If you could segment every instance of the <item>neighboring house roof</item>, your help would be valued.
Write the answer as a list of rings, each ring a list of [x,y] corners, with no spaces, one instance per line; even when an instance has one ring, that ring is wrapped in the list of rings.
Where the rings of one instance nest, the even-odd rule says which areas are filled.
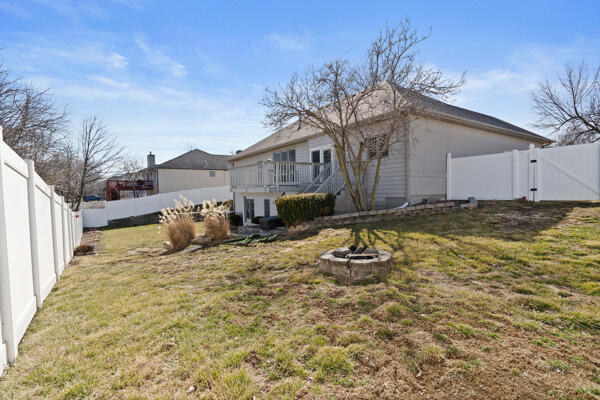
[[[160,164],[158,164],[153,168],[160,169],[182,169],[205,170],[228,170],[230,166],[229,163],[230,155],[221,155],[211,154],[198,149],[194,149],[177,157]]]
[[[428,97],[422,96],[422,100],[426,108],[432,111],[435,116],[441,119],[446,119],[458,123],[475,125],[509,135],[516,136],[525,137],[537,143],[551,143],[552,140],[494,117],[459,107],[437,100]],[[298,130],[298,122],[294,122],[258,142],[233,156],[229,160],[237,160],[241,159],[280,147],[298,143],[321,134],[318,130],[312,127],[304,125]]]

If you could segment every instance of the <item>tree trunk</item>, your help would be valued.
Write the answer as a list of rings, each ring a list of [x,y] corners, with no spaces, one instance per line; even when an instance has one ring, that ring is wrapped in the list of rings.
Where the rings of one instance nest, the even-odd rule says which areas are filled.
[[[375,178],[372,189],[371,197],[371,201],[370,208],[371,210],[375,208],[377,187],[380,179],[380,171],[382,158],[380,156],[377,161],[377,164],[375,174]]]

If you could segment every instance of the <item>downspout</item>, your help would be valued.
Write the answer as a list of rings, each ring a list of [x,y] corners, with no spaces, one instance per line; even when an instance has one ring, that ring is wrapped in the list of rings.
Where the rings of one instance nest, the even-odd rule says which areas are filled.
[[[157,188],[156,190],[156,194],[159,194],[160,193],[159,184],[159,169],[154,170],[156,171],[156,184]]]

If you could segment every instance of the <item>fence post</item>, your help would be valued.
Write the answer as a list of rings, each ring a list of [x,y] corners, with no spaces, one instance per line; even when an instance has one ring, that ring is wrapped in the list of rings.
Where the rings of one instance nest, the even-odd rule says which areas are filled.
[[[72,219],[73,219],[72,215],[72,211],[68,205],[66,205],[67,209],[67,224],[69,240],[69,245],[70,259],[74,258],[73,257],[73,238]]]
[[[519,176],[518,172],[519,164],[519,151],[515,149],[512,152],[512,196],[515,200],[518,196],[518,190]]]
[[[61,197],[61,219],[60,221],[61,225],[61,229],[63,240],[62,244],[63,248],[63,261],[64,263],[63,270],[65,269],[69,261],[68,243],[68,239],[65,224],[64,222],[65,218],[65,206],[64,197]]]
[[[28,177],[27,181],[28,193],[29,222],[30,242],[30,246],[32,266],[33,287],[37,308],[41,310],[42,304],[41,288],[40,279],[40,270],[38,246],[37,223],[35,197],[35,177],[34,160],[26,160],[28,168]]]
[[[534,152],[535,160],[536,160],[534,169],[535,173],[535,182],[536,192],[535,201],[539,203],[542,199],[541,170],[540,149],[535,147]]]
[[[50,185],[51,195],[51,223],[53,252],[54,262],[54,267],[57,283],[60,278],[60,261],[58,255],[58,241],[56,227],[57,222],[55,208],[56,195],[53,184],[51,187]]]
[[[2,338],[5,342],[0,342],[0,353],[5,349],[7,362],[12,363],[16,358],[18,351],[18,344],[15,339],[15,333],[14,318],[12,310],[12,301],[10,281],[10,273],[8,261],[8,249],[7,238],[8,233],[6,219],[4,179],[3,173],[4,165],[3,149],[4,145],[2,137],[2,127],[0,127],[0,313]]]
[[[451,185],[451,166],[452,158],[451,153],[447,153],[447,159],[446,184],[446,200],[450,200],[452,199],[451,190],[452,186]]]
[[[529,195],[527,200],[536,201],[536,197],[535,178],[534,162],[535,158],[534,149],[534,145],[530,143],[528,153],[528,186],[527,191]]]

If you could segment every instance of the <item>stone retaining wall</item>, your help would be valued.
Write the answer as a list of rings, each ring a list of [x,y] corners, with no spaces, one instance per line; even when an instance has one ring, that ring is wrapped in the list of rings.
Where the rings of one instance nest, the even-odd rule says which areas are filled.
[[[294,227],[293,231],[301,231],[324,227],[330,227],[340,225],[356,223],[371,222],[401,218],[405,216],[424,215],[435,214],[455,209],[468,209],[475,208],[479,205],[476,200],[474,200],[464,203],[453,202],[453,201],[412,206],[400,209],[375,210],[336,215],[323,217],[319,217]]]

